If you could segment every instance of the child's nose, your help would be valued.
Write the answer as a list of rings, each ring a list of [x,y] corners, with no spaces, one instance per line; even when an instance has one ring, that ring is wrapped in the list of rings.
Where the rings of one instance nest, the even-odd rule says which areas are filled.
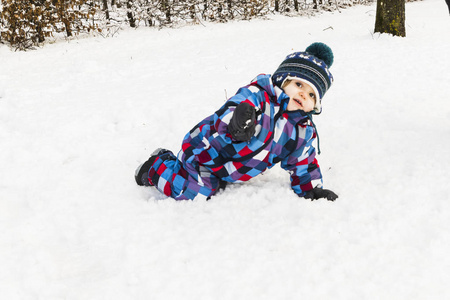
[[[299,94],[302,98],[306,98],[306,95],[304,91],[302,89],[299,93]]]

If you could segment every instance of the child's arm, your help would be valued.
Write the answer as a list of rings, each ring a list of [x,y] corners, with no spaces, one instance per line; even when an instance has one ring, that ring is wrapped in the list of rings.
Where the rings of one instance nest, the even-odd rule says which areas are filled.
[[[317,187],[322,188],[322,176],[319,165],[315,157],[316,153],[315,149],[312,145],[316,135],[313,128],[309,126],[303,128],[299,128],[300,132],[299,141],[299,145],[294,152],[293,152],[286,158],[281,161],[281,167],[291,173],[291,187],[298,196],[304,197],[308,191],[310,191]]]
[[[262,109],[263,103],[266,98],[264,94],[265,92],[254,86],[242,87],[233,97],[231,97],[225,104],[225,105],[214,114],[214,128],[217,133],[230,136],[236,141],[247,141],[251,139],[255,132],[256,120]]]
[[[289,156],[281,162],[281,166],[290,172],[291,176],[291,187],[298,196],[303,197],[307,199],[316,200],[320,198],[324,198],[330,201],[335,201],[338,197],[333,191],[322,188],[322,175],[317,161],[315,157],[315,149],[312,145],[316,135],[311,127],[305,127],[305,136],[304,143]]]

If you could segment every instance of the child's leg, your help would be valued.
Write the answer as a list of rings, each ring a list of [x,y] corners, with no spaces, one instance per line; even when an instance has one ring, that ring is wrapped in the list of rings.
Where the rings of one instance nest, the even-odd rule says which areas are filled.
[[[190,165],[185,167],[182,164],[172,152],[166,152],[157,158],[150,169],[149,174],[149,179],[154,186],[162,193],[177,200],[193,200],[199,193],[206,196],[210,196],[214,194],[219,185],[219,179],[213,175],[204,167],[195,168]]]

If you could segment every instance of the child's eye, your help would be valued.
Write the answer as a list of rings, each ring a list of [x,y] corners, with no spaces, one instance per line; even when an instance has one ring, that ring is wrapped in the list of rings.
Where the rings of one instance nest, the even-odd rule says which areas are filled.
[[[299,82],[298,82],[295,84],[299,87],[301,87],[303,85]]]
[[[309,95],[312,99],[316,99],[316,97],[314,93],[310,93]]]

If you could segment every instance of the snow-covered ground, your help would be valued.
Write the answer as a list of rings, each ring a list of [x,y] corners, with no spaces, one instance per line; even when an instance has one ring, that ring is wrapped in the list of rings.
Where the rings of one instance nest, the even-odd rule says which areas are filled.
[[[448,299],[450,276],[450,189],[448,183],[450,168],[450,115],[449,88],[450,18],[444,0],[407,3],[407,38],[401,38],[373,33],[375,6],[360,6],[311,18],[294,18],[274,16],[269,19],[193,26],[160,30],[145,28],[124,31],[112,38],[90,38],[52,44],[36,51],[14,52],[0,45],[0,293],[2,299],[398,299]],[[159,146],[178,151],[184,134],[197,122],[220,107],[229,96],[259,73],[272,73],[287,54],[304,49],[315,40],[327,43],[334,50],[335,62],[331,69],[336,81],[323,101],[324,112],[314,119],[320,133],[322,154],[318,157],[323,173],[325,186],[340,194],[336,202],[319,201],[311,202],[298,197],[290,190],[288,173],[277,167],[246,183],[233,185],[210,201],[200,197],[193,201],[178,202],[162,197],[155,189],[136,186],[133,178],[135,167]]]

